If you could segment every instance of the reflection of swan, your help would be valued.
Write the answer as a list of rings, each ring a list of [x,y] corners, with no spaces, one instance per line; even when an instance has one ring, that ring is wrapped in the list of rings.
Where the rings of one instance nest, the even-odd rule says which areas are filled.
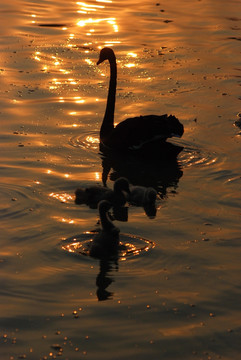
[[[107,288],[114,280],[108,276],[107,276],[110,271],[113,271],[113,267],[117,272],[118,270],[118,264],[117,259],[112,265],[112,262],[108,260],[100,260],[100,269],[99,273],[96,278],[96,282],[97,290],[96,292],[98,300],[101,301],[110,299],[113,295],[113,293],[106,290]],[[114,267],[112,266],[115,265]]]
[[[131,118],[125,120],[114,127],[114,113],[115,105],[116,87],[117,71],[115,54],[111,48],[103,48],[100,53],[100,56],[97,65],[108,59],[110,66],[110,79],[108,96],[105,114],[100,131],[100,141],[102,148],[125,151],[127,150],[138,151],[145,151],[149,149],[149,146],[152,142],[164,144],[166,139],[175,136],[181,137],[184,131],[183,126],[175,116],[171,115],[167,116],[168,115],[150,115]],[[170,152],[176,150],[171,147],[171,148],[164,149]],[[166,154],[168,157],[172,153]],[[178,156],[175,152],[173,156]]]
[[[102,228],[98,234],[94,238],[91,244],[90,251],[90,256],[97,258],[104,259],[102,258],[118,257],[119,235],[120,230],[113,224],[108,216],[108,212],[112,206],[111,203],[103,199],[98,205],[99,214]]]
[[[122,154],[109,153],[101,154],[102,162],[102,181],[105,186],[108,178],[113,181],[121,177],[128,178],[129,182],[134,185],[141,185],[147,187],[153,187],[158,193],[161,198],[166,197],[168,188],[174,188],[174,192],[178,186],[178,183],[183,174],[183,172],[176,158],[169,161],[163,161],[152,156],[149,158],[144,158],[136,156],[122,156]],[[175,147],[179,148],[179,152],[183,149],[167,142],[166,144],[172,145]]]
[[[112,205],[119,206],[123,206],[126,202],[126,193],[129,193],[129,183],[125,179],[121,178],[115,181],[114,185],[113,190],[106,187],[95,185],[97,186],[91,186],[87,188],[83,189],[84,188],[78,188],[75,192],[76,197],[74,202],[77,204],[83,204],[83,203],[88,205],[92,208],[97,208],[98,203],[102,200],[108,200]]]

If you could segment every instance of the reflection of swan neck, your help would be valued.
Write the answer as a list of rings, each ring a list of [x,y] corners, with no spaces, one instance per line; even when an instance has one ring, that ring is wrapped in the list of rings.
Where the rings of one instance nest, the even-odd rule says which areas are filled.
[[[110,65],[110,77],[108,95],[106,109],[103,121],[100,132],[100,138],[104,140],[104,139],[114,128],[114,116],[115,106],[116,90],[117,76],[117,72],[116,59],[114,54],[114,52],[112,56],[108,58]]]

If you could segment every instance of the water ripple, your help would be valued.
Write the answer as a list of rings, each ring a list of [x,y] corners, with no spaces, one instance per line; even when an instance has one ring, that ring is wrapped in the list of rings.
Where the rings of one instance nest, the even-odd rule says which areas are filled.
[[[98,152],[99,148],[99,136],[97,131],[85,131],[87,132],[82,132],[82,133],[76,136],[71,137],[68,142],[69,145],[73,147],[80,148],[88,151],[88,155],[90,153],[96,154]]]
[[[124,261],[130,258],[144,254],[151,249],[155,247],[155,243],[151,241],[134,235],[126,234],[120,234],[120,238],[119,259],[120,261]],[[90,256],[89,254],[90,250],[90,246],[92,242],[94,237],[98,232],[96,231],[92,231],[90,232],[86,232],[76,236],[66,239],[61,242],[61,248],[71,254],[79,256]]]
[[[33,211],[37,206],[36,202],[32,201],[30,194],[28,194],[29,190],[23,187],[12,185],[1,184],[0,194],[1,200],[0,215],[1,219],[19,218],[25,215],[30,211]]]
[[[175,141],[176,144],[184,147],[183,151],[181,152],[179,158],[180,164],[183,168],[194,166],[201,166],[199,165],[208,166],[217,163],[219,160],[218,154],[210,151],[204,150],[200,147],[195,145],[190,142],[184,141],[186,142],[180,141],[182,142]],[[69,139],[69,145],[86,150],[91,153],[96,155],[99,149],[99,136],[97,131],[90,132],[84,132],[78,136],[74,136]]]
[[[183,151],[180,153],[179,160],[182,167],[184,168],[196,166],[207,166],[212,165],[218,162],[219,162],[219,157],[217,153],[205,150],[204,150],[200,147],[196,146],[191,143],[187,142],[181,142],[184,147]]]

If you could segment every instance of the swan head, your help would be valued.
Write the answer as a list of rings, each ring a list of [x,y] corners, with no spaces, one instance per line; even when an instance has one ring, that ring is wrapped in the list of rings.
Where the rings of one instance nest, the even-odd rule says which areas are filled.
[[[168,120],[169,132],[171,135],[171,137],[176,137],[181,138],[184,132],[184,128],[182,124],[180,122],[175,116],[171,115],[167,118]]]
[[[125,177],[122,177],[118,178],[115,182],[114,186],[114,190],[118,192],[120,191],[124,191],[129,194],[130,194],[130,185],[128,179],[125,178]]]
[[[98,59],[97,64],[98,65],[104,61],[107,60],[111,61],[115,61],[115,57],[114,52],[111,48],[106,47],[104,48],[100,51],[99,61]]]
[[[108,212],[111,209],[112,205],[108,200],[101,200],[98,204],[98,209],[100,214],[104,214]]]

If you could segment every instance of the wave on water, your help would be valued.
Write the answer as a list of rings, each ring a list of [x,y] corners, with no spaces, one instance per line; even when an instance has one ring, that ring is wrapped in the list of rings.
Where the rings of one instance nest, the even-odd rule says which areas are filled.
[[[185,169],[186,168],[196,166],[208,166],[216,163],[219,161],[219,157],[217,153],[202,149],[202,147],[200,146],[193,145],[192,143],[188,142],[182,142],[182,146],[184,147],[183,151],[181,152],[179,156],[179,160],[181,167]]]
[[[151,241],[134,235],[126,234],[120,234],[120,238],[119,259],[120,261],[124,261],[130,258],[137,256],[142,255],[146,253],[150,250],[155,247],[155,243]],[[62,241],[61,246],[62,250],[66,251],[71,254],[79,256],[90,256],[89,254],[90,250],[90,246],[92,242],[94,237],[99,231],[91,231],[89,232],[85,232],[79,235],[77,235]]]
[[[83,132],[77,136],[74,136],[69,139],[68,144],[73,147],[78,148],[89,151],[88,152],[88,154],[92,153],[96,155],[99,149],[99,136],[97,131],[87,132],[88,131],[84,132]]]
[[[34,211],[38,206],[37,202],[32,199],[29,193],[32,189],[20,186],[7,184],[1,184],[0,195],[1,199],[0,216],[1,220],[5,218],[10,219],[19,218],[29,213],[29,211]]]

